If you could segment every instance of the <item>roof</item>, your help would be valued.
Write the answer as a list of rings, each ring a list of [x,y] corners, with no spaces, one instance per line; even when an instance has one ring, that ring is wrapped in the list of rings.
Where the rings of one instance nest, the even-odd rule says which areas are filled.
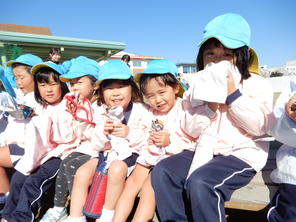
[[[50,29],[47,27],[32,26],[26,25],[20,25],[14,24],[0,23],[0,30],[3,31],[17,32],[26,33],[35,34],[48,35],[52,35]]]
[[[84,39],[63,37],[47,35],[34,34],[20,33],[16,32],[0,31],[0,43],[11,46],[16,45],[22,48],[22,53],[31,53],[39,56],[44,59],[48,58],[49,49],[53,47],[60,47],[62,52],[62,60],[66,60],[82,55],[99,61],[100,60],[105,59],[118,52],[125,48],[126,44],[121,42],[114,42]],[[12,55],[7,55],[5,56],[9,57]]]
[[[121,51],[117,53],[110,58],[113,59],[121,59],[122,56],[126,54],[130,56],[131,58],[131,60],[148,60],[163,59],[163,57],[159,56],[144,56],[130,53],[123,51]]]

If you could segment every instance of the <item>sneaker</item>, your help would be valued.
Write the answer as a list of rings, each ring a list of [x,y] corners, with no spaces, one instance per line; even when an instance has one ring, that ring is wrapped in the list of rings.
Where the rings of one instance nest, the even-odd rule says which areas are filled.
[[[60,222],[67,218],[67,217],[68,216],[67,211],[65,207],[62,211],[59,211],[54,208],[50,208],[45,214],[40,221],[41,222]]]

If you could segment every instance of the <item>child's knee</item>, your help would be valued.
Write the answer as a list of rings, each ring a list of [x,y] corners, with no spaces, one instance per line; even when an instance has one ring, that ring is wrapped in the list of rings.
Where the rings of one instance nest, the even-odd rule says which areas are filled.
[[[108,179],[112,179],[126,177],[128,168],[126,164],[122,161],[115,161],[113,162],[112,162],[108,170]]]

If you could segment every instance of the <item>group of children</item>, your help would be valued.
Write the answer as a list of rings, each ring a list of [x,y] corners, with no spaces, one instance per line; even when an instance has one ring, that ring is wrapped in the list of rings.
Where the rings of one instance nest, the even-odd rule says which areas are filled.
[[[229,200],[234,190],[246,185],[266,163],[269,147],[266,138],[271,131],[276,139],[285,144],[277,154],[277,168],[272,174],[272,179],[280,185],[279,193],[268,215],[269,222],[292,221],[295,217],[296,209],[295,199],[292,194],[295,189],[294,162],[296,107],[295,101],[296,83],[292,82],[289,87],[279,99],[274,114],[272,113],[273,92],[266,80],[258,75],[258,59],[254,50],[250,48],[250,27],[243,17],[236,14],[228,13],[219,16],[210,21],[205,28],[196,61],[198,72],[188,91],[177,78],[178,69],[170,60],[163,59],[151,61],[145,70],[134,75],[126,64],[119,60],[110,60],[101,66],[95,61],[82,56],[72,59],[65,66],[51,62],[44,62],[39,58],[30,54],[23,55],[6,64],[12,68],[18,87],[17,99],[18,107],[13,107],[13,101],[8,104],[8,95],[1,95],[1,106],[6,108],[1,111],[0,186],[0,204],[3,202],[2,221],[33,221],[35,212],[44,193],[55,183],[54,207],[49,209],[42,218],[41,222],[61,221],[76,222],[87,220],[82,212],[97,169],[103,162],[108,170],[108,178],[102,214],[96,221],[126,221],[132,210],[136,197],[141,197],[132,221],[148,221],[152,219],[157,206],[160,221],[226,221],[224,206],[224,202]],[[15,168],[10,182],[4,168]],[[70,210],[68,216],[67,203],[70,195]]]

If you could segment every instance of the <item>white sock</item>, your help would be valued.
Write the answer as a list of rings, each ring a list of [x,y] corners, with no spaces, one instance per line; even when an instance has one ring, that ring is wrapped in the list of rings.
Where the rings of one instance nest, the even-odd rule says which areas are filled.
[[[84,216],[78,217],[74,217],[68,216],[66,220],[64,221],[71,222],[87,222],[86,217]]]
[[[99,219],[100,222],[112,222],[112,221],[114,214],[115,211],[113,210],[109,210],[107,209],[103,206],[101,217]]]
[[[60,207],[54,206],[53,209],[58,212],[62,212],[65,208],[66,207]]]

